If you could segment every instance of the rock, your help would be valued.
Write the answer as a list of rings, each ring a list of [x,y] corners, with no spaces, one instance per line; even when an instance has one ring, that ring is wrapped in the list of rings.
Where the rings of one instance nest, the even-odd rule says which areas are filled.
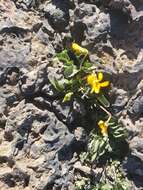
[[[1,93],[0,100],[0,113],[3,114],[5,112],[6,108],[7,104],[6,106],[6,100]]]
[[[137,99],[132,100],[132,103],[131,101],[128,107],[128,111],[130,115],[132,118],[136,118],[136,119],[142,116],[143,112],[143,98],[142,93],[141,95],[136,98]]]
[[[0,143],[1,147],[0,156],[0,189],[5,190],[5,189],[44,190],[44,189],[57,190],[74,189],[75,178],[74,167],[74,163],[78,161],[78,154],[86,148],[87,138],[85,130],[89,131],[96,124],[97,120],[94,110],[87,105],[77,99],[73,99],[71,103],[63,103],[62,100],[64,95],[56,91],[50,80],[55,77],[58,81],[63,79],[62,70],[64,65],[53,57],[58,52],[62,50],[74,40],[89,50],[89,58],[99,70],[103,71],[105,76],[111,80],[112,94],[111,93],[112,108],[128,132],[128,141],[130,148],[130,154],[124,165],[127,173],[138,186],[143,186],[142,179],[142,140],[143,132],[142,101],[142,95],[143,87],[142,83],[143,63],[143,48],[142,36],[143,16],[142,11],[143,9],[142,0],[126,0],[122,1],[116,0],[54,0],[50,1],[46,0],[1,0],[0,3]],[[79,166],[79,170],[87,169]]]
[[[68,105],[65,104],[60,101],[57,101],[55,100],[52,105],[53,106],[53,110],[55,114],[56,114],[59,119],[60,120],[65,123],[66,122],[67,122],[70,112],[71,106],[70,104]]]
[[[5,44],[1,47],[0,56],[0,67],[4,68],[5,67],[12,67],[10,66],[17,67],[15,66],[20,67],[29,67],[26,63],[26,58],[28,54],[30,51],[30,45],[29,43],[25,43],[21,44],[20,40],[16,39],[8,38],[10,37],[5,37]]]
[[[64,1],[60,2],[60,3],[57,1],[55,1],[55,6],[54,4],[50,4],[48,3],[44,8],[45,15],[49,21],[49,22],[53,28],[57,31],[61,32],[65,31],[66,27],[68,26],[69,20],[69,15],[68,11],[64,5],[61,9],[61,4],[64,4]]]
[[[123,109],[127,103],[129,98],[128,97],[127,92],[121,89],[118,89],[116,92],[116,98],[113,105],[112,106],[114,110],[115,113],[118,113],[123,110]]]
[[[132,155],[138,158],[142,161],[143,161],[143,147],[142,149],[143,145],[143,141],[141,137],[136,137],[138,136],[134,137],[130,142],[130,146],[131,152]]]
[[[38,16],[34,16],[33,12],[29,12],[29,14],[28,14],[24,11],[20,9],[17,9],[13,2],[12,2],[8,0],[4,2],[2,1],[3,2],[2,7],[3,14],[5,17],[5,19],[0,21],[0,34],[4,40],[6,42],[5,43],[1,45],[0,61],[0,65],[4,67],[5,66],[12,66],[25,67],[29,67],[29,65],[27,65],[27,59],[29,53],[30,55],[30,44],[31,32],[35,26],[39,24],[40,22]],[[22,40],[22,45],[21,43]]]
[[[40,110],[31,103],[25,103],[25,101],[21,101],[16,107],[12,109],[10,114],[7,120],[5,128],[5,132],[10,134],[14,137],[11,139],[10,148],[11,152],[9,156],[13,155],[14,161],[16,166],[20,166],[20,163],[23,162],[23,157],[25,157],[25,163],[20,168],[26,170],[28,177],[29,175],[34,176],[29,179],[28,185],[33,187],[34,189],[41,190],[47,187],[53,187],[58,185],[58,187],[67,186],[68,188],[68,183],[70,183],[70,178],[69,170],[72,170],[71,166],[69,165],[68,160],[72,159],[75,141],[74,135],[70,133],[66,126],[56,118],[56,117],[52,112],[44,111]],[[36,165],[31,165],[33,158]],[[33,168],[33,172],[31,174],[31,170],[27,169],[27,168]],[[67,170],[65,172],[64,169],[66,166]],[[41,159],[43,154],[43,159]],[[28,157],[24,156],[28,155]]]
[[[47,78],[46,75],[47,74],[46,70],[46,66],[44,65],[42,66],[41,66],[35,70],[32,71],[27,73],[22,76],[21,77],[19,84],[20,86],[21,93],[25,96],[30,96],[39,92],[40,92],[40,91],[44,85]]]
[[[74,165],[74,168],[83,172],[86,174],[91,175],[92,173],[92,169],[86,166],[82,166],[80,162],[76,162]]]
[[[9,109],[11,107],[17,103],[18,97],[18,88],[16,86],[12,86],[6,85],[2,87],[0,87],[1,91],[0,92],[0,106],[1,104],[0,112],[2,115],[6,113]]]
[[[51,99],[56,99],[54,98],[58,97],[58,91],[57,93],[56,89],[53,89],[55,88],[51,85],[53,84],[48,83],[50,84],[45,84],[42,89],[42,93],[44,94]]]
[[[38,0],[16,0],[14,1],[16,5],[16,6],[22,9],[27,10],[35,8],[35,9],[39,7],[38,6],[43,2],[41,0],[37,1]]]
[[[44,38],[43,40],[44,36],[44,33],[40,34],[40,29],[37,34],[38,35],[34,37],[31,41],[31,50],[29,54],[28,55],[26,60],[28,65],[33,67],[34,66],[41,65],[47,63],[47,57],[49,57],[49,56],[54,54],[55,52],[52,46],[50,48],[50,44],[47,44],[51,42],[48,41],[46,45],[46,42]],[[42,35],[42,39],[41,40],[40,35]]]
[[[87,148],[84,147],[86,147],[88,138],[87,139],[87,135],[85,129],[81,127],[77,127],[74,131],[74,135],[76,140],[75,145],[76,152],[79,153]]]
[[[86,141],[86,134],[84,128],[78,127],[77,127],[74,132],[76,140],[79,142],[82,141],[82,142]]]
[[[19,68],[15,67],[9,67],[11,68],[7,68],[5,72],[6,72],[6,83],[10,85],[16,85],[18,83],[20,72],[19,73]]]
[[[12,172],[6,172],[5,174],[1,175],[0,176],[0,180],[6,184],[7,184],[8,189],[9,188],[14,187],[17,185],[19,185],[20,188],[20,185],[22,189],[22,187],[26,187],[27,186],[29,182],[29,178],[30,176],[28,175],[20,169],[16,168],[14,168]]]
[[[143,183],[141,179],[142,179],[143,173],[143,167],[142,162],[141,162],[135,157],[131,156],[133,157],[128,157],[126,161],[125,161],[123,166],[126,173],[127,172],[128,174],[137,186],[138,187],[142,187],[143,185]]]
[[[84,117],[86,112],[85,107],[83,103],[76,100],[75,100],[72,102],[68,104],[69,103],[64,103],[60,100],[55,100],[52,105],[54,113],[55,113],[59,120],[67,124],[72,130],[78,125],[82,125],[86,124],[84,123],[86,119]]]
[[[45,97],[46,98],[40,97],[35,97],[33,101],[33,104],[42,109],[42,110],[46,109],[47,110],[52,110],[52,104],[50,99],[49,101],[49,99]]]
[[[4,68],[0,68],[0,85],[1,85],[5,84],[6,80],[6,76],[5,69]]]
[[[46,19],[44,19],[41,27],[38,31],[37,33],[37,37],[42,43],[46,45],[45,49],[43,53],[46,54],[47,57],[53,57],[55,55],[56,51],[59,52],[61,51],[63,47],[62,44],[63,43],[62,40],[62,34],[61,34],[57,32],[55,33],[53,28],[52,27],[48,22]]]
[[[108,10],[114,10],[118,11],[116,10],[123,12],[121,13],[127,14],[125,15],[129,17],[127,18],[131,20],[132,19],[133,19],[131,12],[132,9],[134,9],[134,7],[131,2],[130,0],[122,0],[124,1],[116,0],[105,0],[107,1],[103,0],[96,0],[95,2],[98,6],[102,6],[101,5],[106,7],[110,9]]]
[[[73,123],[74,126],[82,126],[86,127],[87,123],[86,123],[88,119],[89,118],[86,118],[87,111],[86,106],[83,102],[76,99],[74,99],[72,107],[73,109],[70,115],[71,119],[70,120],[71,124]]]
[[[132,91],[134,91],[135,94],[135,91],[139,83],[141,82],[142,78],[142,73],[141,75],[143,68],[142,61],[139,63],[134,64],[131,68],[131,66],[127,66],[121,69],[120,72],[117,72],[117,71],[113,73],[112,71],[112,73],[113,77],[112,75],[112,81],[114,85],[114,86],[129,92]],[[110,74],[111,76],[111,72],[110,70]]]
[[[104,38],[108,33],[110,30],[109,14],[105,14],[99,10],[96,6],[91,4],[87,4],[81,3],[75,10],[74,15],[75,13],[76,26],[78,22],[78,26],[84,28],[80,31],[84,33],[83,34],[85,41],[84,39],[83,45],[87,47],[89,50],[93,52],[94,50],[95,43],[99,40]],[[78,27],[76,27],[77,29],[77,36],[78,34]],[[75,37],[76,35],[76,31],[74,31],[75,33]],[[82,35],[81,33],[80,36]],[[78,35],[77,37],[79,37]],[[79,26],[80,25],[82,26]]]

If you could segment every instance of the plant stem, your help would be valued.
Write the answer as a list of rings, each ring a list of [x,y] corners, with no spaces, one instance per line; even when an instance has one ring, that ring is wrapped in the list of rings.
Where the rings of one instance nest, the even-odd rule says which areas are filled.
[[[107,121],[106,122],[106,123],[110,123],[109,122],[112,116],[110,112],[106,110],[103,106],[100,105],[100,107],[103,111],[107,113],[108,117],[109,116]]]

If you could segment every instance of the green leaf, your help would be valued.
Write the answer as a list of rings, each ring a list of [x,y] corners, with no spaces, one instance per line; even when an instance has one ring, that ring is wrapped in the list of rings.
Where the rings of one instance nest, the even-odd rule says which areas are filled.
[[[98,95],[96,96],[98,100],[103,106],[108,107],[110,106],[110,103],[109,102],[103,94]]]
[[[89,179],[90,178],[83,177],[77,181],[75,181],[75,190],[83,190],[83,189],[89,182],[88,183]]]
[[[70,59],[68,55],[67,50],[63,50],[62,52],[56,54],[56,57],[60,60],[64,58],[65,59],[69,60]]]
[[[83,65],[83,67],[87,69],[90,68],[91,68],[92,64],[91,62],[87,61],[85,61]]]
[[[114,135],[115,138],[119,138],[124,137],[124,134],[115,135],[117,134]]]
[[[72,65],[70,66],[64,67],[64,75],[67,79],[73,72],[73,66]]]
[[[65,78],[70,78],[74,76],[74,75],[78,73],[78,71],[75,65],[71,65],[69,66],[65,66],[64,70],[64,74]]]
[[[112,137],[119,140],[120,139],[126,138],[125,137],[126,135],[125,130],[121,124],[119,123],[117,123],[119,122],[114,119],[115,120],[111,123],[109,123],[109,132]],[[113,118],[110,119],[113,120]]]
[[[92,155],[91,159],[91,162],[95,161],[97,156],[97,152],[96,152]]]
[[[52,84],[55,89],[59,91],[63,91],[64,89],[64,85],[61,81],[60,83],[56,78],[49,78],[50,83]]]
[[[72,65],[73,63],[73,62],[68,55],[68,51],[67,50],[63,50],[62,52],[57,54],[56,56],[59,60],[60,61],[64,62],[64,64],[68,65]]]
[[[100,142],[98,141],[100,140],[93,140],[93,143],[92,141],[90,147],[91,145],[90,149],[94,152],[97,152],[99,147]]]
[[[67,93],[64,97],[63,102],[65,102],[70,101],[73,94],[73,92],[71,92]]]
[[[108,183],[104,185],[101,187],[101,190],[112,190],[112,185],[111,185]]]
[[[80,157],[80,159],[82,163],[87,159],[88,155],[88,153],[87,152],[83,152],[79,155]]]

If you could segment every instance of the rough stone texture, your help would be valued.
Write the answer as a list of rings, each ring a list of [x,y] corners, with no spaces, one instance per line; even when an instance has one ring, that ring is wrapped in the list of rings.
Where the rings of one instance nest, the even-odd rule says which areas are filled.
[[[0,3],[0,189],[24,190],[72,190],[74,182],[74,164],[77,160],[76,153],[83,147],[86,140],[86,134],[83,128],[86,124],[84,117],[88,110],[83,106],[82,102],[75,100],[70,105],[62,103],[58,93],[54,90],[48,79],[54,76],[58,79],[62,78],[59,72],[61,68],[57,61],[52,62],[51,57],[64,48],[70,40],[74,40],[89,49],[90,53],[89,57],[94,62],[101,60],[106,63],[99,67],[104,69],[105,73],[112,78],[113,85],[111,95],[112,104],[114,112],[118,115],[119,119],[127,129],[129,133],[128,139],[130,150],[129,154],[123,165],[125,170],[135,185],[135,190],[143,187],[142,179],[143,175],[143,151],[142,147],[143,129],[143,44],[143,4],[142,0],[107,0],[42,0],[1,0]]]
[[[110,23],[109,14],[106,14],[100,11],[96,6],[91,4],[87,4],[81,3],[78,8],[77,6],[74,13],[74,18],[75,24],[74,22],[73,36],[75,36],[75,40],[80,42],[84,40],[83,45],[88,47],[88,49],[94,52],[95,46],[98,40],[99,41],[101,39],[103,40],[109,32],[110,30]],[[80,31],[80,37],[78,32],[77,34],[76,31],[76,30]],[[78,28],[79,26],[80,30]]]
[[[75,141],[74,135],[70,133],[67,128],[63,123],[59,121],[53,113],[46,110],[40,110],[31,103],[26,103],[23,99],[16,107],[12,108],[6,122],[4,133],[5,142],[1,144],[3,151],[1,150],[0,156],[2,164],[5,163],[5,167],[6,171],[1,170],[3,172],[0,176],[1,182],[5,183],[9,187],[14,187],[19,186],[19,189],[28,185],[30,187],[33,189],[43,189],[47,188],[51,189],[68,187],[72,181],[72,175],[73,169],[68,160],[72,158],[73,154],[72,147]],[[22,177],[22,181],[16,178],[20,178],[19,174],[15,175],[15,168],[21,168],[24,170],[22,175],[25,175],[25,178]],[[11,180],[9,182],[8,175],[14,175]],[[10,162],[14,163],[11,165],[8,163]],[[7,170],[11,170],[8,173]],[[21,182],[19,185],[19,180]]]

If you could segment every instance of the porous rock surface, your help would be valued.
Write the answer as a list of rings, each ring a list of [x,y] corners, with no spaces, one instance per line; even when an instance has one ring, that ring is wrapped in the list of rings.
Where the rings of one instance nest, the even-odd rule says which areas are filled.
[[[62,103],[57,99],[58,95],[52,87],[49,81],[50,74],[58,79],[62,77],[59,73],[59,67],[50,60],[52,56],[67,46],[69,40],[74,40],[89,49],[90,53],[90,59],[94,62],[102,59],[105,63],[103,67],[105,71],[112,79],[112,106],[115,113],[123,124],[127,129],[129,133],[128,141],[130,150],[123,164],[123,167],[129,177],[134,183],[134,189],[139,189],[143,187],[143,78],[143,4],[142,0],[134,1],[136,0],[88,0],[0,0],[0,117],[0,190],[8,189],[19,190],[23,189],[28,190],[70,190],[74,189],[74,165],[77,160],[77,154],[78,150],[84,143],[86,136],[82,127],[84,122],[84,116],[87,110],[83,106],[81,102],[73,101],[74,110],[70,113],[70,106]]]

